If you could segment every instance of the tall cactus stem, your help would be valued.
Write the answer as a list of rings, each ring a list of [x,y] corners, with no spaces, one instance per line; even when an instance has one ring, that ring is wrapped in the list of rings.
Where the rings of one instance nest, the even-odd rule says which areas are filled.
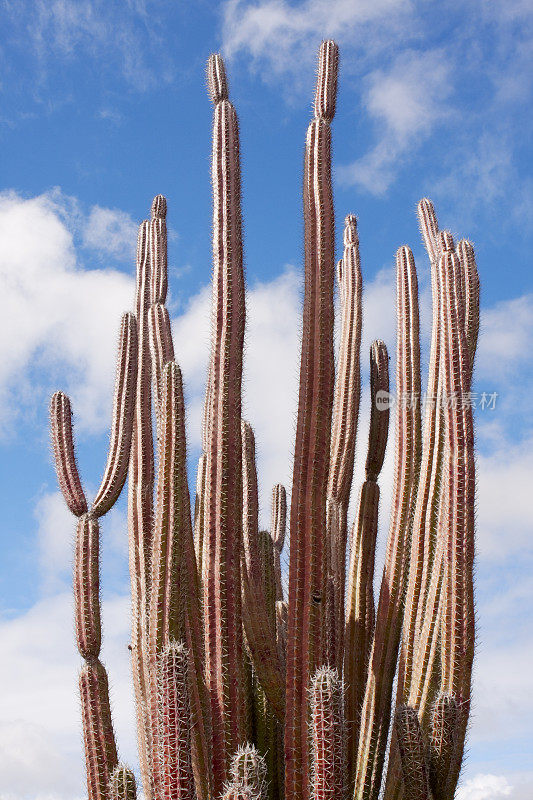
[[[360,346],[362,321],[361,302],[361,277],[357,225],[355,215],[346,216],[344,234],[344,252],[340,278],[341,316],[340,326],[341,336],[339,351],[337,376],[334,395],[328,487],[328,512],[327,516],[330,564],[329,569],[333,585],[333,604],[329,626],[334,635],[329,638],[333,644],[329,661],[341,671],[344,649],[343,644],[345,616],[345,585],[348,505],[353,477],[355,450],[360,398]]]
[[[347,734],[347,775],[355,776],[361,709],[365,692],[366,678],[375,622],[374,592],[373,587],[375,551],[378,528],[378,515],[380,492],[377,482],[383,463],[387,443],[390,413],[388,399],[389,387],[388,354],[385,344],[379,340],[372,342],[370,353],[370,380],[371,408],[366,469],[367,478],[361,489],[358,510],[351,537],[351,548],[348,575],[344,662],[346,724]]]
[[[326,115],[314,117],[308,128],[305,153],[303,198],[305,231],[305,282],[299,399],[294,460],[290,528],[289,607],[287,660],[287,704],[285,734],[285,800],[306,800],[309,791],[307,749],[308,690],[311,675],[321,665],[324,645],[325,591],[325,569],[327,565],[326,512],[327,483],[329,468],[329,449],[334,381],[333,328],[334,218],[331,178],[331,134],[329,122],[333,115],[338,57],[337,46],[332,42],[323,42],[319,56],[319,78],[316,91],[315,110]]]
[[[419,405],[415,402],[420,393],[418,298],[416,272],[413,258],[410,249],[402,246],[397,253],[397,295],[398,313],[396,390],[398,399],[396,417],[396,441],[393,496],[390,528],[367,681],[361,717],[361,731],[359,740],[355,794],[361,800],[377,800],[380,788],[391,713],[390,707],[401,630],[406,554],[411,510],[418,477],[420,448]]]
[[[227,88],[220,56],[211,56],[208,65],[208,86],[214,104],[212,178],[214,207],[213,224],[213,333],[208,385],[211,398],[208,404],[207,436],[206,501],[205,509],[208,556],[204,565],[203,587],[204,593],[206,671],[211,707],[214,793],[220,793],[227,778],[230,759],[238,746],[244,742],[246,730],[246,707],[244,689],[242,621],[240,571],[242,528],[241,408],[242,358],[245,319],[238,120],[234,108],[226,98]]]
[[[151,383],[151,368],[149,347],[147,314],[151,297],[150,283],[149,222],[145,221],[140,225],[137,248],[137,280],[135,301],[138,337],[138,361],[132,441],[130,458],[128,510],[130,543],[129,547],[132,608],[132,669],[136,708],[140,766],[143,788],[146,800],[153,800],[151,766],[153,759],[151,744],[151,727],[148,715],[149,695],[149,664],[147,638],[147,614],[148,610],[150,555],[152,543],[154,464],[150,387]]]

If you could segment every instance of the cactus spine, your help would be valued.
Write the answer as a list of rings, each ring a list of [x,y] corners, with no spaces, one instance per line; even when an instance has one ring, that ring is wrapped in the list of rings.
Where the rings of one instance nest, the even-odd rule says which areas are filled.
[[[377,611],[373,591],[381,473],[389,433],[389,379],[387,346],[379,340],[371,344],[371,412],[364,480],[351,536],[348,524],[360,396],[361,278],[357,223],[352,213],[345,220],[343,256],[337,266],[341,319],[337,368],[334,356],[334,220],[331,175],[331,124],[335,111],[338,64],[338,47],[329,40],[320,47],[313,118],[307,132],[304,167],[305,282],[299,397],[289,524],[288,594],[281,568],[288,512],[285,487],[273,487],[271,531],[260,530],[255,442],[252,427],[242,419],[241,400],[245,311],[238,120],[230,100],[224,63],[218,54],[208,59],[207,84],[213,107],[213,265],[212,332],[193,523],[188,483],[184,392],[166,307],[167,279],[166,199],[158,194],[138,234],[135,311],[122,318],[109,454],[102,482],[92,506],[87,503],[76,462],[70,400],[58,391],[51,404],[52,441],[60,489],[77,522],[74,573],[76,642],[83,661],[80,686],[89,800],[135,800],[134,774],[117,759],[106,671],[100,659],[99,519],[117,502],[127,475],[132,615],[132,663],[141,777],[145,800],[317,800],[377,800],[383,790],[386,800],[453,800],[461,764],[469,712],[475,632],[473,587],[475,478],[472,408],[468,401],[479,327],[479,280],[472,244],[440,230],[431,201],[422,199],[417,212],[431,267],[433,314],[427,405],[422,436],[417,272],[409,247],[397,251],[396,433],[392,509]]]

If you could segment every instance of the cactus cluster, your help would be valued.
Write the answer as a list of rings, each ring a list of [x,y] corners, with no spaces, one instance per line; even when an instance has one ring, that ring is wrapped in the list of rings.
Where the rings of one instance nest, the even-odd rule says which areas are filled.
[[[131,651],[141,780],[145,800],[378,800],[452,800],[459,775],[468,721],[474,641],[474,438],[470,391],[479,320],[479,283],[472,245],[439,230],[432,203],[422,199],[417,212],[431,267],[433,320],[424,424],[422,418],[417,274],[411,249],[401,246],[397,254],[396,428],[392,509],[379,597],[374,599],[374,567],[380,495],[379,480],[389,431],[389,358],[384,342],[374,341],[370,354],[371,409],[365,475],[352,528],[348,522],[360,396],[361,274],[356,216],[346,216],[343,254],[335,269],[334,213],[331,174],[331,125],[335,111],[338,64],[337,44],[328,40],[320,46],[314,115],[307,132],[304,167],[305,278],[298,409],[290,506],[288,592],[281,568],[287,520],[287,498],[283,485],[273,487],[271,531],[260,530],[254,433],[241,411],[245,310],[238,119],[229,98],[224,62],[217,54],[208,61],[207,83],[214,110],[212,158],[213,214],[212,335],[195,503],[192,515],[188,482],[183,383],[175,360],[167,300],[166,199],[155,197],[150,220],[141,224],[138,237],[135,313],[123,316],[109,454],[102,482],[92,506],[87,503],[76,463],[69,398],[59,391],[51,401],[51,429],[59,483],[70,511],[77,517],[74,577],[76,639],[83,662],[80,687],[89,800],[134,800],[136,789],[133,773],[118,761],[105,667],[100,661],[99,520],[116,502],[128,476],[129,540],[132,611]],[[337,274],[341,332],[337,357],[334,352],[334,282]]]

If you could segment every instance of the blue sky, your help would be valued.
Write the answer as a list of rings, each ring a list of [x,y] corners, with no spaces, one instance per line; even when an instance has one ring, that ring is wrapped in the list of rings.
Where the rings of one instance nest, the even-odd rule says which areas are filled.
[[[192,471],[197,448],[209,327],[210,217],[209,165],[211,110],[204,84],[205,61],[213,50],[226,55],[231,94],[241,122],[246,263],[249,295],[245,405],[257,433],[264,516],[271,484],[280,479],[289,485],[295,409],[302,258],[301,177],[303,142],[311,106],[317,45],[323,37],[334,37],[341,47],[341,76],[334,132],[335,190],[339,247],[344,214],[358,215],[365,289],[364,365],[369,341],[378,334],[394,350],[394,253],[399,244],[411,244],[418,266],[425,342],[429,331],[428,265],[417,231],[415,205],[423,195],[434,199],[441,225],[474,241],[482,283],[482,325],[475,391],[498,392],[495,409],[478,410],[478,654],[473,722],[460,800],[522,800],[533,795],[533,773],[527,757],[533,746],[532,638],[533,398],[533,282],[531,278],[533,199],[531,103],[533,92],[533,7],[530,0],[416,2],[407,0],[285,0],[171,2],[75,0],[0,0],[0,447],[2,452],[0,602],[2,712],[0,716],[0,793],[3,800],[76,800],[84,795],[70,581],[73,524],[58,495],[48,443],[47,408],[50,392],[61,387],[71,394],[75,409],[80,467],[89,494],[97,487],[105,461],[119,315],[132,305],[135,230],[157,192],[168,197],[170,285],[176,348],[186,383]],[[105,518],[103,542],[104,656],[110,672],[119,746],[126,760],[135,763],[127,653],[129,610],[124,505]],[[359,435],[364,439],[368,408],[363,404]],[[390,453],[382,482],[390,481]]]

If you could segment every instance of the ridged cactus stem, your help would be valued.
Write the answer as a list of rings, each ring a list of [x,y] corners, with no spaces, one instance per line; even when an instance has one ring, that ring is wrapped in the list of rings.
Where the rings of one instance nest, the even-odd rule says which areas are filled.
[[[441,489],[440,475],[442,466],[443,438],[442,394],[440,384],[441,334],[439,283],[437,272],[438,261],[434,261],[441,251],[438,233],[438,225],[432,203],[425,199],[420,202],[418,208],[419,220],[431,261],[431,276],[433,307],[433,314],[426,410],[420,480],[413,521],[409,564],[410,568],[406,592],[405,613],[397,692],[398,702],[404,704],[408,702],[411,687],[414,655],[420,632],[418,628],[423,618],[423,609],[433,571],[436,543],[436,525]],[[419,683],[423,676],[419,675],[414,677]]]
[[[351,537],[351,547],[348,577],[344,662],[345,698],[347,741],[347,775],[355,777],[358,747],[360,716],[365,690],[368,664],[372,643],[375,621],[374,593],[373,586],[375,551],[378,528],[378,514],[380,491],[377,483],[385,455],[390,415],[388,402],[382,403],[389,391],[388,355],[385,344],[379,340],[372,343],[370,354],[370,374],[371,410],[366,468],[366,480],[361,489],[358,510]]]
[[[309,738],[311,767],[310,784],[310,797],[314,800],[343,800],[345,796],[346,773],[343,684],[336,670],[326,667],[318,670],[312,678],[309,691],[310,703]]]
[[[118,764],[111,774],[108,791],[109,795],[109,800],[136,800],[136,783],[135,778],[131,770],[123,764]]]
[[[87,503],[81,482],[76,461],[72,425],[72,412],[69,397],[62,392],[56,392],[51,399],[50,414],[51,436],[54,454],[56,470],[59,485],[68,508],[74,515],[78,517],[87,512]]]
[[[91,508],[91,515],[99,517],[108,512],[116,502],[121,493],[127,476],[132,434],[138,349],[136,317],[132,314],[127,312],[122,319],[120,331],[110,444],[107,462],[101,484]]]
[[[275,613],[275,598],[273,593],[268,603],[265,580],[264,561],[258,526],[258,494],[255,458],[255,444],[253,432],[249,424],[243,421],[242,426],[243,521],[242,586],[243,590],[243,620],[248,644],[256,672],[262,687],[279,720],[283,720],[285,705],[285,691],[284,678],[276,638]]]
[[[285,800],[306,800],[309,793],[307,747],[308,689],[311,676],[322,663],[326,598],[325,574],[327,563],[326,506],[334,378],[333,327],[334,219],[331,177],[331,121],[334,113],[339,51],[335,43],[328,41],[321,45],[314,117],[308,129],[305,152],[303,197],[305,232],[305,282],[299,399],[294,461],[290,525],[289,608],[287,661],[287,705],[285,731]]]
[[[158,755],[159,761],[157,795],[158,800],[195,800],[195,788],[191,758],[191,732],[193,724],[188,692],[188,655],[184,643],[171,640],[163,648],[159,654],[157,667],[158,701],[157,707],[158,717]]]
[[[419,469],[420,442],[419,407],[413,408],[409,400],[418,397],[420,389],[418,299],[416,271],[412,254],[408,248],[402,246],[397,253],[397,308],[398,312],[396,389],[398,397],[396,417],[396,440],[393,495],[391,518],[384,571],[382,581],[361,720],[355,788],[355,797],[359,800],[377,800],[381,784],[391,711],[391,700],[402,622],[402,605],[405,582],[406,555],[410,517]]]
[[[430,782],[434,800],[447,800],[453,796],[453,788],[450,792],[450,774],[457,751],[458,744],[457,737],[460,730],[460,710],[455,696],[447,694],[440,694],[435,702],[432,712],[429,748],[429,760]]]
[[[362,286],[356,217],[350,213],[345,220],[343,258],[338,267],[339,290],[341,302],[340,339],[337,376],[334,395],[328,487],[328,511],[327,515],[330,563],[329,570],[333,585],[333,606],[330,610],[329,628],[333,635],[328,637],[331,643],[329,663],[336,665],[337,669],[342,670],[345,615],[345,587],[347,528],[347,515],[353,476],[356,439],[360,397],[360,346],[362,321],[361,300]]]
[[[239,785],[248,789],[260,798],[264,793],[266,788],[267,770],[266,764],[264,759],[253,745],[248,744],[239,747],[232,760],[230,771],[230,780],[233,785]]]
[[[272,491],[272,508],[271,535],[274,546],[274,563],[276,579],[276,601],[283,601],[284,597],[283,592],[282,572],[281,565],[281,556],[285,542],[287,509],[286,491],[283,485],[277,484]]]
[[[166,307],[159,302],[151,306],[149,311],[148,322],[152,367],[153,380],[158,428],[158,434],[161,417],[160,408],[162,400],[162,372],[165,365],[174,359],[174,350],[169,315]]]
[[[99,658],[101,644],[100,595],[99,581],[100,565],[99,553],[100,537],[99,522],[85,513],[78,521],[76,536],[73,583],[74,589],[76,640],[79,652],[85,660]]]
[[[108,800],[108,784],[112,773],[117,765],[118,761],[110,711],[108,682],[105,668],[98,659],[92,659],[85,663],[80,673],[79,681],[86,763],[88,800]]]
[[[228,98],[222,59],[217,55],[210,58],[208,66],[208,84],[214,106],[212,163],[213,209],[213,334],[208,386],[211,399],[208,404],[205,524],[208,557],[205,562],[203,577],[207,682],[210,695],[212,724],[213,792],[219,795],[227,778],[230,760],[237,747],[245,741],[246,730],[240,566],[242,541],[241,395],[242,370],[245,317],[238,120],[234,108]]]
[[[400,755],[405,796],[409,800],[432,800],[429,783],[429,772],[427,761],[426,747],[416,710],[408,706],[399,706],[395,714],[395,725],[394,729]]]
[[[132,668],[136,710],[140,766],[143,788],[146,800],[153,800],[151,765],[153,761],[149,707],[150,675],[147,636],[148,629],[147,620],[150,573],[150,554],[152,543],[154,464],[151,406],[151,365],[147,316],[151,298],[150,278],[151,272],[149,245],[149,222],[145,221],[140,225],[137,246],[137,278],[135,303],[138,335],[138,362],[128,488],[129,551],[132,609]]]

